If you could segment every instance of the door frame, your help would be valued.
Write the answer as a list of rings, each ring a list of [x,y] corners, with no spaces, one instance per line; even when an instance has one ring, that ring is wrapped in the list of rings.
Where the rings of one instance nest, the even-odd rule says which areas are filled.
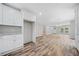
[[[36,28],[35,25],[35,21],[30,21],[26,19],[23,19],[23,25],[22,29],[23,39],[23,46],[25,44],[24,41],[24,22],[26,21],[27,22],[31,22],[32,24],[32,41],[33,43],[35,39],[36,42],[36,37],[34,36],[35,28]]]

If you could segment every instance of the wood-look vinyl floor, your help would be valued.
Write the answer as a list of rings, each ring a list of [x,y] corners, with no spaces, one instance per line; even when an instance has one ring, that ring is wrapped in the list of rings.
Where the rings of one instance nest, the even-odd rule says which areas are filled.
[[[70,39],[68,35],[46,35],[42,37],[39,37],[37,38],[37,42],[35,43],[30,42],[30,43],[25,44],[24,48],[18,50],[7,54],[4,56],[78,56],[79,54],[78,50],[75,48],[75,44],[74,40]],[[72,42],[72,43],[71,44],[71,42]]]

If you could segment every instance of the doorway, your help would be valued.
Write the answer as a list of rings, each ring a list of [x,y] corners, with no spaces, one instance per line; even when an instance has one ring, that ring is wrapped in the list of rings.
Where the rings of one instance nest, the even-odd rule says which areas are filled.
[[[31,42],[32,42],[32,38],[33,28],[33,22],[28,21],[24,20],[24,44]]]

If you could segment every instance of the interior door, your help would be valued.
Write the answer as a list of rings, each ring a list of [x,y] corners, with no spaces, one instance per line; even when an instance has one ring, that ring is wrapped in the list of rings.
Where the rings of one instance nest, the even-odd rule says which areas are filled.
[[[24,44],[32,41],[32,22],[24,21]]]

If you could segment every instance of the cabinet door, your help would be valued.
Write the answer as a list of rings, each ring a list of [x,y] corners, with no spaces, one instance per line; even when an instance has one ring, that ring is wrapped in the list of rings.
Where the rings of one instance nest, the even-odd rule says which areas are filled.
[[[23,43],[22,35],[13,35],[13,38],[14,48],[20,47],[24,44]]]
[[[17,48],[22,46],[23,45],[22,36],[23,35],[7,35],[9,36],[4,36],[1,38],[0,39],[0,53],[4,53],[8,51],[10,51]]]
[[[3,43],[4,45],[2,37],[0,37],[0,55],[3,51]]]
[[[14,44],[12,40],[10,39],[13,39],[9,36],[4,36],[3,35],[2,40],[0,40],[1,41],[1,45],[0,50],[1,48],[1,53],[4,53],[12,49],[13,49],[13,44]]]
[[[9,25],[18,26],[22,25],[20,19],[21,21],[21,15],[19,11],[10,7],[4,5],[3,8],[3,22],[5,25]]]
[[[8,25],[14,25],[15,18],[14,15],[15,11],[11,8],[6,6],[3,6],[3,24]]]
[[[15,15],[16,19],[16,25],[18,26],[22,26],[23,22],[22,15],[20,11],[16,11]]]
[[[2,5],[0,3],[0,24],[2,24]]]
[[[10,35],[9,38],[9,45],[8,45],[10,49],[15,49],[23,45],[22,41],[23,43],[22,39],[22,35]]]
[[[5,36],[4,35],[0,41],[0,53],[2,54],[12,49],[13,48],[12,45],[13,44],[11,40],[11,37]]]

